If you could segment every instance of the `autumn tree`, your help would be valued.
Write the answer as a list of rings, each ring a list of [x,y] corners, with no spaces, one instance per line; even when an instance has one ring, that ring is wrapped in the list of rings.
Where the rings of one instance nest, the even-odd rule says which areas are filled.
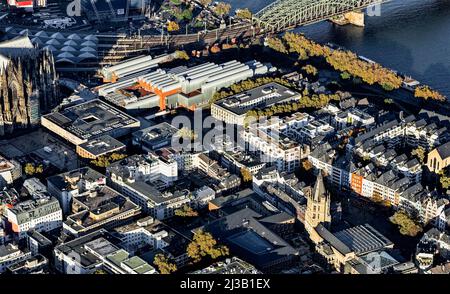
[[[188,60],[190,59],[188,53],[187,55],[186,51],[182,50],[179,50],[175,51],[175,58],[178,59]]]
[[[322,58],[332,67],[336,70],[346,74],[341,77],[346,78],[352,76],[360,79],[369,85],[378,84],[386,90],[391,90],[398,89],[402,85],[403,79],[394,72],[381,66],[382,65],[364,60],[352,52],[338,49],[332,50],[329,46],[324,46],[308,39],[304,35],[288,32],[282,37],[287,47],[289,52],[297,53],[300,59],[306,59],[312,57]]]
[[[374,193],[371,199],[374,202],[380,204],[384,201],[384,199],[380,193]]]
[[[97,159],[91,160],[91,164],[98,167],[108,167],[113,162],[126,158],[127,156],[126,154],[118,153],[113,153],[109,155],[103,155],[98,157]]]
[[[193,208],[186,204],[179,208],[174,211],[176,212],[174,212],[176,216],[185,217],[196,217],[198,216],[198,212],[193,209]]]
[[[114,162],[120,160],[121,160],[127,157],[127,155],[122,153],[112,153],[109,157],[112,162]]]
[[[450,185],[450,177],[448,177],[444,170],[441,170],[439,173],[439,179],[443,189],[449,189]]]
[[[43,165],[42,164],[38,165],[35,169],[35,171],[38,175],[39,174],[43,173],[44,169]]]
[[[178,270],[176,264],[170,262],[168,258],[164,255],[160,253],[155,255],[153,263],[155,265],[158,267],[158,271],[162,274],[169,274]]]
[[[212,258],[212,259],[216,259],[220,257],[229,255],[229,249],[224,245],[218,245],[216,241],[211,234],[202,230],[197,230],[194,234],[192,242],[188,245],[187,249],[187,253],[189,257],[193,259],[193,262],[199,262],[203,257],[208,256]]]
[[[231,5],[227,3],[221,2],[220,2],[214,7],[214,11],[218,16],[223,17],[224,15],[228,15],[230,11],[231,7]]]
[[[306,72],[306,73],[310,75],[315,76],[318,74],[318,69],[313,66],[309,64],[301,68]]]
[[[28,175],[33,175],[37,172],[36,171],[34,164],[30,163],[27,163],[24,168],[25,173]]]
[[[431,89],[429,86],[420,86],[415,88],[414,96],[417,98],[421,98],[426,100],[429,99],[441,101],[445,101],[446,99],[443,95],[436,91]]]
[[[243,181],[244,182],[251,182],[253,178],[252,174],[251,173],[248,169],[249,168],[242,167],[240,170]]]
[[[421,164],[424,164],[425,160],[426,151],[425,150],[422,146],[418,146],[417,148],[412,151],[412,155],[416,156]]]
[[[209,6],[211,4],[212,0],[199,0],[200,4],[205,7]]]
[[[30,176],[33,175],[38,174],[42,174],[44,171],[44,166],[41,164],[37,165],[37,166],[32,163],[27,163],[24,168],[25,174]]]
[[[399,211],[389,218],[391,222],[392,223],[398,226],[400,233],[403,235],[414,237],[423,230],[421,225],[417,224],[407,213],[402,211]]]
[[[302,166],[305,171],[309,171],[313,168],[313,164],[308,160],[307,159],[302,161]]]
[[[240,9],[236,10],[236,17],[240,19],[250,19],[252,18],[252,14],[250,10],[247,8],[243,9]]]
[[[284,43],[280,38],[276,37],[268,37],[266,41],[268,47],[278,52],[286,54],[288,51]]]
[[[253,117],[257,119],[263,117],[269,118],[275,115],[282,114],[287,114],[292,112],[296,112],[300,109],[307,108],[312,108],[319,109],[327,105],[331,100],[338,101],[342,98],[339,94],[335,93],[336,94],[314,94],[310,96],[306,96],[304,95],[298,100],[272,105],[268,107],[261,109],[256,108],[248,111],[246,114],[246,118]]]
[[[179,24],[173,21],[169,21],[167,25],[167,30],[170,32],[174,31],[178,31],[180,29]]]
[[[186,127],[183,127],[178,131],[176,135],[185,139],[190,139],[191,141],[197,139],[198,137],[198,136],[195,132],[195,131]]]

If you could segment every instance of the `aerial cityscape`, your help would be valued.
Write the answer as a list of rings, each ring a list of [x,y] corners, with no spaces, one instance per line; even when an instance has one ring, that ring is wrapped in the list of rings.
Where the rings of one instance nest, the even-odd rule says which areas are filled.
[[[328,274],[450,274],[450,66],[450,0],[82,0],[0,0],[0,275],[26,274],[168,274],[192,277],[181,281],[178,288],[270,289],[270,280],[261,278],[227,281],[226,285],[195,282],[197,276],[230,274],[246,276]]]

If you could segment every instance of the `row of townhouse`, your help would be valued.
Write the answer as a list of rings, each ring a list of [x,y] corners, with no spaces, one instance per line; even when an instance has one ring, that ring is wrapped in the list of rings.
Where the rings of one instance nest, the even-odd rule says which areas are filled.
[[[379,200],[386,201],[391,205],[398,209],[402,209],[407,211],[411,214],[417,215],[424,223],[433,222],[437,227],[439,224],[439,219],[442,212],[448,204],[448,200],[439,195],[434,192],[430,192],[419,183],[414,184],[409,178],[404,176],[392,169],[381,173],[372,162],[364,166],[356,166],[353,162],[349,155],[345,156],[337,157],[335,152],[329,144],[323,144],[317,148],[308,156],[308,160],[312,163],[315,168],[325,171],[328,175],[328,179],[336,186],[343,190],[351,191],[356,194],[374,200]]]
[[[355,152],[360,158],[364,158],[369,159],[377,166],[387,169],[389,168],[404,175],[406,177],[413,183],[417,183],[421,182],[423,169],[420,163],[416,157],[411,159],[405,154],[398,155],[394,148],[386,148],[383,143],[378,144],[376,145],[374,141],[368,141],[360,147],[355,150]]]
[[[360,152],[365,152],[365,149],[375,144],[384,143],[390,148],[402,145],[406,145],[414,148],[420,146],[427,150],[429,150],[446,142],[449,140],[448,134],[447,121],[439,121],[439,119],[434,117],[430,118],[419,114],[418,118],[413,115],[403,118],[401,114],[400,118],[389,121],[372,129],[368,132],[354,139],[351,146],[355,148]]]

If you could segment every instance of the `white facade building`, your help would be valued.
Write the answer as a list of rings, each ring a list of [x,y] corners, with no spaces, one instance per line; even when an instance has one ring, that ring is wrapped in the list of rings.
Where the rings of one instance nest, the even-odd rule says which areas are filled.
[[[29,230],[34,230],[40,232],[44,231],[44,232],[53,230],[62,226],[62,222],[63,216],[61,207],[57,199],[49,197],[44,197],[26,201],[16,204],[13,208],[6,207],[6,213],[8,220],[12,225],[13,232],[17,234],[19,239],[25,238]]]

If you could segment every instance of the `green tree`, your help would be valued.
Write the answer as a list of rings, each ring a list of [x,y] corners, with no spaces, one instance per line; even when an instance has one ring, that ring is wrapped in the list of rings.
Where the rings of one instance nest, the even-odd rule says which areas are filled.
[[[158,271],[162,274],[169,274],[174,272],[177,271],[177,267],[176,264],[170,262],[168,258],[164,255],[160,253],[155,255],[153,263],[155,265],[158,267]]]
[[[187,249],[187,253],[189,257],[193,259],[193,262],[199,262],[203,257],[208,256],[212,258],[212,259],[216,259],[220,257],[229,255],[229,249],[224,245],[218,245],[216,240],[212,236],[211,234],[202,230],[198,230],[194,232],[193,241],[188,245]]]
[[[345,80],[349,80],[351,77],[351,76],[348,72],[344,72],[340,74],[341,78]]]
[[[175,214],[176,216],[185,217],[196,217],[198,216],[198,212],[193,209],[193,208],[186,204],[182,206],[182,207],[175,210]]]
[[[93,274],[106,274],[108,273],[104,270],[102,269],[98,269],[94,271]]]
[[[192,20],[193,16],[192,10],[188,9],[184,9],[182,13],[182,18],[188,21]]]
[[[407,213],[402,211],[397,211],[394,215],[390,217],[390,221],[394,224],[398,226],[400,233],[403,235],[414,237],[418,234],[423,230],[422,226],[416,223]]]

